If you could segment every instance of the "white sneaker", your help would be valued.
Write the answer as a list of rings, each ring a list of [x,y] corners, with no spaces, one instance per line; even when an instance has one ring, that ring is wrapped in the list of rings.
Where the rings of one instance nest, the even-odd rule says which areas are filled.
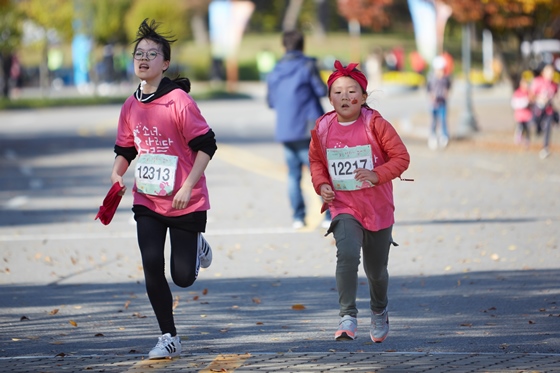
[[[540,160],[541,159],[545,159],[550,156],[550,151],[546,148],[542,148],[539,153]]]
[[[436,136],[434,135],[430,135],[428,139],[428,145],[429,149],[433,150],[437,150],[438,146],[438,140]]]
[[[198,233],[198,254],[200,263],[200,267],[204,268],[208,268],[211,265],[213,256],[212,255],[212,250],[210,246],[206,240],[203,236],[202,233]]]
[[[449,142],[449,138],[446,136],[441,136],[439,142],[439,146],[442,148],[446,148]]]
[[[388,312],[386,308],[381,314],[377,314],[371,310],[371,315],[370,336],[373,342],[378,343],[383,342],[386,338],[388,334],[389,330],[389,323]]]
[[[294,220],[293,225],[292,223],[292,228],[295,229],[300,229],[304,227],[305,227],[305,222],[302,220]]]
[[[169,332],[159,337],[156,345],[149,353],[149,359],[154,359],[171,358],[176,357],[180,355],[182,350],[180,338],[179,336],[172,337]]]
[[[340,320],[338,329],[335,333],[335,340],[354,340],[357,336],[357,318],[349,315],[345,315]]]
[[[321,226],[321,227],[326,229],[330,228],[330,226],[332,222],[332,220],[328,219],[326,219],[322,221]]]

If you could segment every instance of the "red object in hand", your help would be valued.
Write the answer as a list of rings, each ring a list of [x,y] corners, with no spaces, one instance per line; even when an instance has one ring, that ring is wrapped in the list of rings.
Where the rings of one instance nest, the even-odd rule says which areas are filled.
[[[103,206],[100,206],[99,211],[96,216],[94,220],[100,219],[101,223],[105,225],[109,224],[113,218],[119,204],[123,196],[118,194],[124,189],[124,186],[121,187],[119,183],[117,182],[112,185],[103,202]]]

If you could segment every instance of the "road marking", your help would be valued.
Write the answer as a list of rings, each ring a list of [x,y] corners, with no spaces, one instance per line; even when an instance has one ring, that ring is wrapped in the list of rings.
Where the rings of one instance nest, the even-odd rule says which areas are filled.
[[[146,372],[146,368],[151,370],[149,372],[157,372],[164,369],[170,365],[174,361],[178,361],[178,359],[172,360],[174,359],[159,359],[155,360],[143,360],[136,363],[131,367],[124,372],[130,373],[135,372]]]
[[[234,372],[237,368],[241,367],[246,360],[251,357],[251,354],[222,354],[217,356],[214,360],[203,369],[198,372],[200,373],[204,373],[227,372]]]
[[[12,198],[5,203],[4,208],[9,210],[10,209],[16,209],[28,203],[29,199],[27,196],[19,196]]]

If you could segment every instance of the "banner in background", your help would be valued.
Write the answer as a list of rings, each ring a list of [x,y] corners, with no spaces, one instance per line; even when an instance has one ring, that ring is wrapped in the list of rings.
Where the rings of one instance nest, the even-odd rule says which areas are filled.
[[[74,84],[79,87],[86,85],[89,81],[89,69],[90,65],[89,60],[92,44],[91,39],[83,34],[79,34],[74,37],[72,44],[72,55],[74,74]]]
[[[418,51],[424,60],[430,63],[432,62],[438,53],[436,22],[436,7],[433,0],[408,0],[409,9],[411,14],[415,34],[415,38]]]
[[[241,41],[246,26],[253,12],[255,6],[253,2],[247,1],[213,0],[209,6],[209,30],[211,45],[212,57],[220,59],[227,59],[235,55]]]

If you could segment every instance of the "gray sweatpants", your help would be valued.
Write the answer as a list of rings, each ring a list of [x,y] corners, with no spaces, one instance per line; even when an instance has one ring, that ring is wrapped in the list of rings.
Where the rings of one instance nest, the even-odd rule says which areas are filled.
[[[358,273],[361,252],[363,248],[363,265],[368,281],[370,296],[370,309],[377,313],[381,312],[387,307],[388,301],[387,293],[388,285],[388,259],[390,247],[393,242],[392,237],[392,226],[376,232],[367,230],[352,216],[348,214],[341,214],[335,217],[329,230],[333,232],[337,248],[336,282],[339,295],[340,316],[349,315],[357,316],[358,312],[356,302],[358,283]]]

